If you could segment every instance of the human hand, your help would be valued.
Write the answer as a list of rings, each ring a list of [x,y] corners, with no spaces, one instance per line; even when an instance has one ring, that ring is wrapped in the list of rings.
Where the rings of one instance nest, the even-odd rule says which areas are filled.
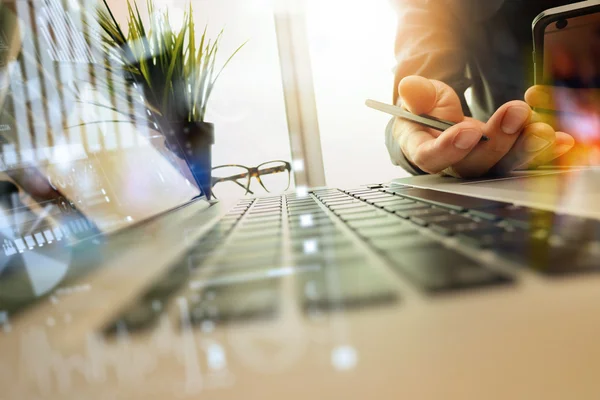
[[[577,143],[577,147],[561,160],[564,164],[573,165],[597,164],[600,160],[595,156],[600,148],[600,89],[592,89],[544,86],[539,85],[530,88],[525,95],[526,102],[533,108],[539,111],[536,115],[536,120],[551,125],[554,129],[567,132],[574,137]]]
[[[538,122],[527,103],[520,101],[509,102],[500,107],[486,123],[464,116],[459,98],[452,88],[442,82],[415,76],[403,78],[398,88],[403,107],[415,114],[426,114],[456,123],[456,125],[443,132],[423,127],[413,122],[396,119],[393,130],[385,140],[392,160],[398,162],[404,154],[411,163],[427,173],[443,172],[456,177],[467,178],[477,177],[487,173],[505,173],[511,170],[545,163],[569,150],[574,140],[568,135],[554,130],[551,126],[543,122]],[[488,136],[490,140],[486,142],[480,142],[482,135]]]
[[[577,164],[600,163],[599,152],[600,154],[600,31],[597,31],[597,25],[579,22],[575,19],[570,22],[571,28],[577,28],[565,30],[559,35],[546,35],[543,65],[539,79],[546,84],[532,87],[525,94],[525,101],[537,111],[536,120],[549,124],[556,130],[567,132],[574,137],[577,145],[566,157],[562,157],[560,163]]]

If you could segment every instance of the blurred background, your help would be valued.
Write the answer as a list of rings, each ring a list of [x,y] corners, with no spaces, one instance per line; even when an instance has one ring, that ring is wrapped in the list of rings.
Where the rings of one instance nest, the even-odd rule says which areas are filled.
[[[197,31],[209,23],[209,33],[214,36],[225,26],[221,54],[223,58],[248,39],[247,44],[227,68],[217,85],[207,113],[207,120],[216,124],[216,143],[213,149],[213,165],[240,164],[252,167],[269,160],[285,160],[291,162],[298,175],[306,167],[323,168],[326,185],[346,187],[373,182],[381,182],[406,175],[404,171],[391,164],[385,147],[384,132],[389,117],[364,107],[366,97],[391,102],[393,79],[395,27],[395,13],[389,0],[348,1],[336,0],[306,0],[302,2],[278,0],[192,0]],[[289,46],[306,48],[306,57],[299,62],[310,66],[310,71],[304,71],[299,78],[304,90],[313,95],[316,106],[316,123],[307,135],[319,139],[321,150],[298,155],[292,148],[286,114],[285,88],[293,83],[283,79],[280,46]],[[159,4],[168,7],[174,26],[182,20],[187,0],[158,0]],[[281,37],[282,21],[286,24],[290,21],[299,26],[301,41],[297,36],[288,41]],[[126,3],[122,0],[108,0],[119,20],[126,21]],[[301,138],[294,138],[296,147],[301,147]]]

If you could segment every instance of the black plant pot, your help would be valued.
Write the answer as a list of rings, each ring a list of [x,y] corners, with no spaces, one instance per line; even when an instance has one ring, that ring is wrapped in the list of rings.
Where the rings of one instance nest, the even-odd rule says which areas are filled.
[[[211,171],[212,167],[211,148],[214,143],[214,124],[205,122],[173,122],[169,124],[169,128],[166,130],[168,135],[167,142],[170,149],[175,152],[178,156],[186,161],[190,168],[198,185],[209,200],[211,197]]]

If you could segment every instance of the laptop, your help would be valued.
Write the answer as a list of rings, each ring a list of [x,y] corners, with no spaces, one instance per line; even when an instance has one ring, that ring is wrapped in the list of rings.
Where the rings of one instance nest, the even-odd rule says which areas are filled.
[[[16,26],[27,34],[12,36],[2,31],[1,201],[0,306],[0,399],[268,399],[341,399],[596,398],[600,388],[597,382],[600,297],[600,206],[598,184],[600,171],[589,168],[527,172],[493,180],[463,181],[441,176],[421,176],[354,188],[323,188],[242,199],[231,205],[206,200],[186,164],[164,145],[164,136],[151,120],[140,117],[147,111],[132,99],[122,104],[96,84],[102,58],[84,38],[86,4],[54,0],[2,2],[2,26]],[[127,84],[128,99],[144,95],[137,87]],[[133,110],[115,120],[114,108]]]

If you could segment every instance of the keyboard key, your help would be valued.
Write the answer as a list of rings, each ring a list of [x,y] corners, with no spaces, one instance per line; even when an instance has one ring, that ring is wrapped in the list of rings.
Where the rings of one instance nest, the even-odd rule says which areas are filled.
[[[470,232],[475,237],[486,232],[492,233],[503,232],[507,231],[503,228],[499,227],[493,223],[485,221],[475,221],[466,219],[466,221],[455,221],[431,223],[429,228],[439,233],[446,236]]]
[[[365,263],[356,263],[336,268],[326,268],[316,271],[312,271],[301,274],[298,277],[300,300],[303,310],[309,314],[316,311],[328,311],[342,309],[358,309],[366,307],[374,307],[395,304],[398,300],[397,291],[383,274]]]
[[[354,248],[351,243],[343,243],[339,245],[333,245],[320,249],[315,252],[300,252],[292,254],[292,262],[298,266],[310,266],[318,264],[328,267],[339,265],[346,265],[354,260],[364,257],[364,254]]]
[[[495,252],[500,256],[517,264],[546,275],[559,276],[590,272],[598,272],[600,268],[600,246],[596,246],[594,242],[582,241],[578,243],[563,241],[552,235],[551,231],[541,228],[530,231],[522,231],[510,232],[499,235],[484,235],[480,240],[487,247]]]
[[[305,198],[296,200],[289,200],[287,201],[287,205],[290,206],[294,205],[296,206],[310,204],[316,204],[316,202],[314,198],[310,197],[309,198]]]
[[[343,200],[351,199],[353,198],[343,193],[338,195],[324,196],[317,196],[320,201],[325,203],[328,202],[333,202]]]
[[[374,205],[378,207],[382,208],[386,206],[403,205],[408,204],[412,204],[416,203],[412,200],[399,198],[400,197],[395,196],[390,198],[381,199],[367,200],[367,203]]]
[[[281,221],[281,214],[279,213],[275,215],[262,216],[250,215],[244,219],[244,225],[254,223],[277,222]]]
[[[282,214],[282,210],[281,209],[277,210],[254,210],[254,209],[249,211],[246,215],[249,216],[265,216],[276,215],[280,215]]]
[[[339,232],[339,228],[334,224],[329,225],[325,225],[316,227],[303,227],[294,229],[290,231],[290,237],[295,238],[316,237],[332,235]]]
[[[405,223],[405,221],[398,217],[389,214],[386,218],[381,218],[362,220],[349,221],[347,224],[350,228],[354,229],[371,228],[380,228],[388,226],[396,226],[400,224]]]
[[[422,290],[431,293],[439,293],[448,292],[470,288],[477,288],[485,286],[510,283],[513,279],[488,269],[474,261],[440,245],[436,245],[425,248],[415,249],[408,248],[388,254],[388,257],[396,270],[404,275]]]
[[[337,244],[347,245],[352,243],[347,236],[341,233],[335,233],[335,234],[324,236],[307,237],[295,239],[292,239],[291,246],[293,251],[301,252],[305,252],[307,249],[307,244],[313,244],[317,245],[317,248],[321,248],[330,247]]]
[[[521,231],[494,233],[487,233],[475,235],[461,235],[461,239],[477,246],[491,249],[500,256],[521,266],[548,275],[556,276],[577,273],[598,271],[600,265],[598,254],[589,251],[589,246],[584,242],[576,244],[554,239],[550,231],[545,229],[536,229],[532,231]]]
[[[412,217],[411,220],[415,223],[422,226],[437,226],[436,231],[444,235],[449,235],[453,233],[452,226],[456,224],[461,224],[470,223],[474,221],[470,219],[458,214],[445,213],[436,215]]]
[[[450,215],[449,211],[436,208],[426,208],[424,209],[419,209],[404,211],[397,211],[397,215],[404,217],[408,217],[414,222],[424,226],[420,217],[425,217],[423,218],[438,216],[443,216]]]
[[[347,198],[352,196],[340,191],[336,191],[336,192],[327,193],[323,194],[315,194],[315,197],[322,200],[322,199],[341,198]]]
[[[376,249],[383,252],[387,252],[407,248],[420,248],[437,245],[436,241],[419,233],[415,235],[407,235],[388,237],[377,237],[367,238],[367,241]]]
[[[373,212],[376,210],[373,207],[362,203],[364,205],[361,207],[355,207],[351,208],[339,209],[334,210],[334,213],[339,216],[343,216],[368,212]]]
[[[482,248],[490,248],[500,246],[504,248],[510,248],[515,249],[518,247],[524,246],[527,240],[526,234],[522,232],[506,231],[505,229],[498,227],[489,227],[491,228],[477,229],[459,233],[457,237],[460,241],[466,244]]]
[[[316,209],[312,208],[314,209],[306,209],[294,211],[289,211],[288,214],[288,219],[300,219],[303,215],[322,214],[325,212],[320,208]]]
[[[323,201],[323,205],[324,204],[329,207],[337,205],[343,205],[350,204],[357,201],[353,198],[352,197],[348,197],[347,199],[331,201]]]
[[[315,206],[311,206],[294,208],[288,208],[288,215],[290,216],[299,215],[312,212],[318,212],[322,211],[322,208],[316,205]]]
[[[281,236],[281,226],[276,228],[264,229],[260,231],[243,231],[235,230],[232,234],[232,240],[237,240],[241,241],[261,239],[267,237],[272,237]]]
[[[308,218],[315,220],[316,219],[322,219],[329,218],[329,216],[324,210],[320,209],[315,211],[309,212],[300,213],[295,215],[290,215],[288,219],[290,220],[288,221],[299,221],[304,220]]]
[[[318,202],[313,199],[309,199],[311,200],[306,200],[299,202],[288,202],[287,205],[288,208],[299,208],[313,206],[317,206]]]
[[[411,224],[405,223],[396,224],[385,226],[362,228],[357,229],[357,233],[364,238],[369,238],[390,237],[394,237],[402,235],[418,235],[419,233]]]
[[[374,193],[360,194],[354,196],[364,201],[368,200],[379,199],[389,199],[394,197],[390,195],[385,193],[379,192],[372,192]]]
[[[283,203],[280,201],[276,201],[278,202],[258,202],[254,204],[253,208],[270,208],[281,207]]]
[[[277,196],[263,197],[257,198],[255,202],[257,203],[272,202],[281,202],[282,200],[282,196],[278,195]]]
[[[249,211],[248,211],[247,215],[252,215],[256,216],[259,215],[263,216],[270,215],[278,215],[282,213],[282,209],[280,208],[253,208]]]
[[[559,240],[555,240],[550,230],[540,228],[529,231],[506,232],[498,235],[483,235],[480,239],[480,245],[490,248],[499,255],[520,265],[550,275],[557,275],[570,274],[576,272],[588,272],[596,270],[600,267],[598,255],[589,251],[589,244],[584,241],[577,243],[571,243]]]
[[[236,232],[245,233],[255,232],[259,232],[263,230],[275,230],[280,228],[282,223],[279,221],[275,222],[271,222],[263,224],[258,224],[254,223],[248,224],[244,224],[236,228]]]
[[[347,222],[361,220],[381,219],[387,217],[387,214],[381,212],[380,210],[371,208],[371,209],[364,211],[366,212],[347,214],[342,215],[338,216],[344,221]]]
[[[332,223],[331,218],[326,214],[304,214],[293,217],[290,217],[289,222],[290,227],[307,227],[325,225]]]
[[[390,212],[402,211],[418,209],[431,208],[430,206],[422,204],[416,203],[411,203],[407,204],[400,204],[388,206],[384,206],[383,210]]]
[[[279,208],[282,206],[282,202],[266,202],[260,203],[256,202],[252,207],[252,209],[263,208]]]
[[[434,209],[431,206],[423,204],[416,203],[412,205],[398,206],[391,208],[383,208],[387,211],[393,211],[397,215],[402,218],[407,219],[416,212],[421,212],[418,210],[430,210]]]
[[[533,225],[536,226],[540,224],[550,227],[554,218],[554,214],[549,211],[513,206],[506,207],[487,210],[474,210],[469,213],[480,218],[492,221],[505,220],[511,225],[526,229]]]
[[[474,210],[495,209],[507,206],[507,203],[503,203],[479,198],[432,190],[428,189],[410,188],[412,189],[404,189],[396,193],[404,197],[409,198],[445,208],[451,209],[460,212],[468,210]]]
[[[189,319],[192,324],[199,324],[206,321],[221,323],[242,322],[256,319],[271,318],[277,314],[279,301],[280,279],[268,279],[246,280],[245,274],[238,277],[232,276],[227,280],[220,281],[216,278],[207,281],[207,285],[200,288],[194,293],[187,296],[189,311]],[[228,280],[236,283],[227,283]]]
[[[357,201],[352,203],[348,204],[333,206],[329,207],[333,212],[338,211],[350,209],[363,208],[368,207],[363,202]]]
[[[345,190],[344,192],[351,195],[364,194],[369,193],[373,193],[373,190],[366,188],[359,188],[357,189]]]

